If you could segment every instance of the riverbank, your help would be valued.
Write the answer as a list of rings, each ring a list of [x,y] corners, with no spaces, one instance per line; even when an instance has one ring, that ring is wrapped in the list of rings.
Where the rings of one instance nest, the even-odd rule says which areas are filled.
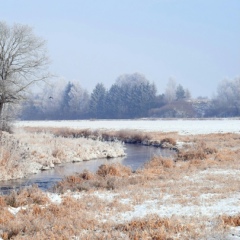
[[[164,148],[173,150],[178,151],[178,147],[177,142],[175,139],[178,134],[174,133],[152,132],[144,132],[137,130],[108,130],[104,129],[100,130],[82,129],[67,128],[65,127],[61,128],[53,127],[39,128],[41,127],[24,127],[23,129],[28,132],[32,133],[36,133],[47,132],[52,134],[57,137],[72,138],[72,139],[77,138],[82,138],[95,140],[107,142],[116,142],[116,141],[128,144],[140,144],[146,146],[152,146],[160,148]]]
[[[0,235],[4,239],[12,238],[17,239],[138,239],[224,239],[234,240],[239,239],[240,206],[240,168],[239,164],[240,154],[240,134],[228,133],[183,135],[176,133],[148,132],[147,137],[151,140],[155,140],[160,142],[164,139],[173,139],[178,150],[174,158],[165,158],[155,157],[140,169],[134,172],[119,164],[103,164],[95,174],[87,171],[69,176],[57,184],[52,192],[42,192],[35,188],[25,189],[17,193],[0,197]],[[129,139],[133,132],[124,130],[124,135]],[[141,139],[146,138],[146,133],[142,132]],[[109,131],[109,136],[116,131]],[[139,130],[135,134],[141,134]]]
[[[74,138],[57,137],[50,133],[44,132],[27,132],[20,128],[15,130],[14,134],[10,134],[6,132],[2,132],[1,136],[0,157],[0,181],[5,180],[23,178],[31,174],[33,174],[43,170],[47,170],[53,168],[57,164],[72,162],[86,161],[91,159],[102,158],[111,158],[123,156],[125,155],[124,150],[124,146],[119,142],[105,142],[83,138],[73,139]]]
[[[143,168],[133,172],[128,168],[119,164],[107,165],[102,165],[95,174],[87,171],[70,176],[57,184],[52,192],[43,192],[35,187],[16,192],[10,195],[0,197],[0,233],[3,239],[102,239],[202,239],[240,239],[238,229],[240,214],[239,206],[240,202],[239,189],[240,185],[239,150],[233,148],[237,147],[231,142],[231,150],[222,149],[218,154],[214,153],[202,159],[197,159],[198,154],[190,154],[187,161],[169,159],[157,157],[145,164]],[[230,147],[226,141],[230,136],[214,136],[220,141],[221,147]],[[235,142],[239,142],[235,135]]]

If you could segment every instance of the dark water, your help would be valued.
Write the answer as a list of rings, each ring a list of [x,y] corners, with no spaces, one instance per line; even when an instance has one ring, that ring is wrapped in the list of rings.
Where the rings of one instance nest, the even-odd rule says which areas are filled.
[[[81,172],[86,169],[92,172],[96,172],[99,166],[103,164],[112,163],[120,163],[126,166],[128,166],[133,170],[140,168],[143,164],[154,156],[159,156],[160,155],[165,157],[172,156],[174,152],[171,150],[158,148],[149,146],[126,144],[125,147],[126,147],[125,152],[127,154],[125,157],[108,159],[97,159],[93,160],[74,163],[68,163],[60,165],[55,166],[55,168],[50,170],[40,172],[36,174],[30,176],[26,179],[23,179],[0,182],[0,193],[4,194],[8,193],[12,190],[17,190],[26,186],[37,184],[42,190],[46,190],[53,186],[57,182],[64,178],[66,176],[79,172]]]

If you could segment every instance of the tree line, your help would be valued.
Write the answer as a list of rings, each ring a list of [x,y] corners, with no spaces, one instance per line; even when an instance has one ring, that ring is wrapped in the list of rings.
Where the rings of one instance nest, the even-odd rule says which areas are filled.
[[[46,85],[41,92],[33,95],[22,105],[22,109],[20,117],[24,120],[51,120],[74,119],[126,119],[150,117],[229,117],[240,116],[240,77],[233,80],[225,80],[220,83],[218,87],[216,96],[211,99],[200,97],[196,99],[191,98],[191,92],[173,79],[169,79],[166,87],[164,93],[158,95],[156,85],[150,82],[145,76],[139,73],[133,74],[125,74],[118,77],[113,85],[108,90],[102,83],[98,83],[90,94],[77,82],[68,82],[61,80],[59,85],[56,86]]]
[[[142,75],[138,73],[133,74],[126,74],[118,77],[115,83],[111,86],[109,90],[101,83],[97,83],[91,94],[82,88],[78,82],[69,82],[55,86],[46,85],[42,92],[33,95],[22,105],[21,119],[62,119],[111,118],[115,119],[126,118],[138,118],[147,116],[149,110],[157,105],[156,84],[151,83]]]
[[[218,86],[216,95],[211,99],[202,98],[192,99],[190,91],[179,84],[173,79],[169,79],[168,83],[163,94],[158,94],[155,84],[151,82],[143,75],[139,73],[129,74],[124,74],[118,77],[113,85],[108,89],[101,83],[97,84],[91,93],[82,88],[79,82],[65,82],[60,80],[54,85],[46,81],[51,75],[48,70],[49,62],[46,47],[46,42],[42,39],[34,34],[33,29],[27,25],[15,24],[11,26],[4,22],[0,21],[0,129],[4,129],[4,125],[8,123],[9,119],[17,114],[20,119],[30,120],[47,119],[73,119],[102,118],[117,119],[151,117],[231,117],[240,116],[240,78],[222,81]],[[45,85],[40,92],[30,94],[29,89],[32,85],[45,82]],[[19,105],[21,105],[21,111],[16,111],[19,110]]]

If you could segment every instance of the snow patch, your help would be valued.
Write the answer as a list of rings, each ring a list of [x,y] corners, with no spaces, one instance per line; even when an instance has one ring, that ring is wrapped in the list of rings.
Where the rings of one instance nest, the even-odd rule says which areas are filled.
[[[145,201],[144,203],[134,206],[134,210],[121,213],[114,217],[113,221],[114,220],[118,222],[126,221],[130,221],[135,218],[141,218],[149,214],[156,214],[162,217],[167,217],[169,218],[173,216],[205,216],[209,217],[222,215],[223,214],[234,215],[240,213],[240,207],[239,209],[240,201],[240,194],[224,199],[222,199],[213,203],[208,203],[202,202],[200,206],[198,205],[192,205],[170,204],[160,204],[159,200],[155,200]]]
[[[113,201],[114,197],[118,195],[118,194],[113,193],[109,192],[105,193],[106,192],[102,192],[102,193],[97,191],[93,193],[93,195],[103,200],[108,201]]]
[[[53,193],[48,192],[47,195],[49,199],[52,203],[59,204],[61,204],[62,200],[62,197],[60,195]]]
[[[208,169],[203,171],[202,170],[202,174],[206,174],[213,175],[211,174],[220,175],[233,175],[240,174],[240,170],[234,169],[236,170],[232,169],[228,170],[218,169]]]
[[[19,207],[15,208],[13,207],[9,207],[8,210],[11,214],[16,215],[19,211],[23,209],[24,210],[28,209],[26,208],[28,207]]]
[[[239,240],[240,238],[240,227],[232,227],[231,226],[229,235],[227,239],[230,240]]]
[[[180,119],[168,120],[159,119],[149,120],[140,119],[138,120],[98,120],[92,121],[88,120],[62,121],[19,121],[15,123],[15,127],[52,127],[59,128],[64,127],[77,129],[106,130],[137,130],[155,132],[153,131],[162,132],[177,132],[180,134],[185,135],[219,133],[240,133],[240,119],[205,119],[201,120],[197,119],[191,120]]]

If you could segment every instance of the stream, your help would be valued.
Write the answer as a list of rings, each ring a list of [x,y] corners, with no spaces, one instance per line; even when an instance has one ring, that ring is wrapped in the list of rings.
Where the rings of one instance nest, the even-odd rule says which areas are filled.
[[[107,159],[96,159],[92,160],[73,163],[68,163],[57,165],[53,169],[39,172],[39,173],[28,176],[28,178],[14,180],[4,181],[0,181],[0,194],[7,194],[13,190],[17,190],[35,184],[37,184],[40,189],[45,190],[50,188],[59,181],[61,181],[65,177],[74,173],[81,172],[86,169],[92,172],[96,172],[99,166],[103,164],[114,163],[120,163],[126,166],[128,166],[134,171],[139,168],[142,167],[145,162],[149,160],[154,156],[159,156],[168,157],[172,156],[174,152],[173,150],[157,148],[152,146],[146,146],[134,144],[125,144],[125,153],[128,154],[124,157],[115,158]]]

